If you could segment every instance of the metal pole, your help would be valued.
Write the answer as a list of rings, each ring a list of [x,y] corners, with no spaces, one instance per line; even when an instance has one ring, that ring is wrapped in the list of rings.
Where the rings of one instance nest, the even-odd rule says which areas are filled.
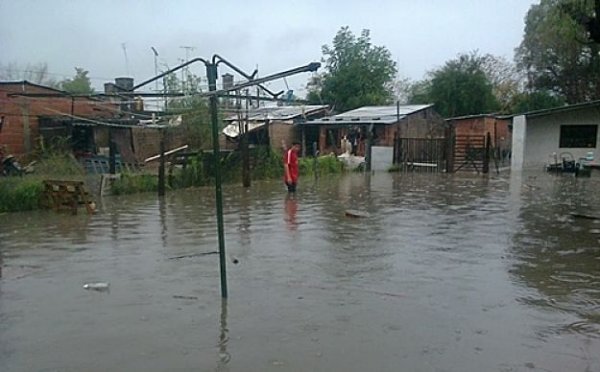
[[[215,179],[216,209],[217,219],[220,267],[221,287],[221,292],[223,299],[228,297],[226,273],[226,263],[224,233],[223,209],[220,160],[219,135],[217,108],[217,96],[213,94],[210,98],[210,108],[212,131],[214,165]],[[217,67],[217,63],[205,63],[206,65],[208,82],[209,86],[209,91],[216,91]]]
[[[160,160],[158,176],[158,196],[165,196],[165,129],[159,129],[160,135]]]
[[[247,188],[251,186],[250,165],[249,146],[248,129],[248,109],[249,103],[247,97],[246,101],[245,112],[245,116],[243,122],[243,127],[241,140],[242,148],[242,170],[243,172],[242,177],[243,187]],[[248,90],[246,90],[246,94],[248,97]],[[240,107],[241,110],[241,104]]]

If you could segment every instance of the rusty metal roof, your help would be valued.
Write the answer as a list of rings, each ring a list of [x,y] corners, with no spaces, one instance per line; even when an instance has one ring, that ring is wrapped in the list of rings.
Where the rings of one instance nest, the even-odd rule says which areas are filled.
[[[289,120],[329,109],[327,105],[301,105],[299,106],[285,106],[263,107],[256,109],[252,109],[248,111],[248,120],[251,121],[280,120]],[[234,121],[239,119],[237,114],[228,117],[224,120],[230,121]],[[245,118],[246,112],[242,109],[242,118]]]
[[[389,106],[366,106],[336,115],[332,116],[308,121],[302,124],[309,125],[350,125],[373,124],[393,124],[407,116],[426,109],[432,107],[432,104],[425,104],[421,105],[400,105],[399,107],[395,105]]]

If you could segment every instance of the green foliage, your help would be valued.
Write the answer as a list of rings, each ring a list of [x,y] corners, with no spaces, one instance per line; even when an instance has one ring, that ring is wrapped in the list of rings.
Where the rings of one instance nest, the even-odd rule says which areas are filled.
[[[116,179],[111,186],[111,193],[114,195],[119,195],[146,192],[156,192],[158,189],[158,179],[156,175],[143,173],[137,174],[127,173],[123,173],[120,178]]]
[[[511,113],[520,113],[563,106],[565,102],[563,98],[544,91],[537,91],[530,93],[521,93],[514,96],[511,105]]]
[[[449,117],[492,112],[498,110],[499,106],[493,94],[493,87],[484,70],[484,59],[475,53],[460,55],[455,59],[449,61],[441,68],[430,73],[429,81],[421,82],[413,92],[412,103],[434,103],[438,112],[445,117]]]
[[[253,179],[271,179],[283,177],[283,171],[282,154],[265,146],[264,147],[260,147],[255,150],[256,164],[251,174]]]
[[[0,212],[10,212],[31,210],[38,209],[43,189],[43,185],[40,179],[36,177],[24,176],[26,177],[6,177],[0,178]]]
[[[83,180],[85,173],[81,165],[70,155],[63,153],[58,152],[54,153],[45,153],[34,165],[34,173],[25,175],[21,177],[0,177],[0,212],[6,212],[30,210],[36,209],[40,207],[40,200],[43,189],[43,180],[48,179],[74,180],[76,181]]]
[[[90,94],[94,93],[90,80],[88,76],[89,71],[83,69],[79,67],[75,67],[76,72],[74,78],[68,78],[64,80],[59,83],[60,89],[75,94]]]
[[[588,42],[588,31],[565,10],[574,7],[580,12],[589,16],[593,14],[592,2],[583,2],[576,0],[542,0],[539,4],[533,4],[527,14],[524,38],[516,51],[516,60],[519,66],[529,77],[529,88],[535,91],[549,91],[564,98],[569,103],[575,103],[589,100],[600,99],[600,44]]]
[[[178,188],[195,187],[207,185],[209,180],[204,167],[204,161],[202,155],[198,155],[190,158],[188,163],[185,168],[174,170],[172,176],[169,177],[171,188]]]
[[[314,103],[327,103],[335,106],[336,110],[341,112],[367,105],[379,105],[391,102],[393,95],[393,80],[396,74],[396,64],[393,60],[388,49],[382,46],[375,46],[371,44],[369,30],[363,30],[358,39],[347,26],[341,28],[334,38],[332,46],[324,45],[322,51],[326,65],[326,72],[312,79],[308,85],[309,94],[307,98]]]
[[[58,153],[51,153],[40,159],[34,166],[36,176],[48,178],[53,178],[51,177],[67,180],[79,180],[83,178],[85,174],[85,171],[80,163],[70,154]]]
[[[316,157],[318,158],[311,157],[299,158],[299,170],[300,176],[314,176],[316,171],[319,175],[330,174],[337,174],[342,173],[345,169],[343,163],[338,160],[335,156],[331,155],[325,155],[327,156]]]
[[[188,145],[194,149],[204,149],[212,146],[212,138],[211,133],[209,104],[206,98],[196,96],[195,94],[202,92],[201,85],[201,78],[188,71],[184,70],[184,80],[180,79],[175,72],[166,76],[164,81],[166,89],[168,93],[185,93],[185,96],[172,98],[168,100],[167,109],[170,114],[181,114],[183,122],[183,129],[188,140]]]

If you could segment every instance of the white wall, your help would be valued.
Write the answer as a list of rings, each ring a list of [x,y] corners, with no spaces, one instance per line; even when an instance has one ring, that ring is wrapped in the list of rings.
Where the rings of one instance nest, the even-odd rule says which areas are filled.
[[[600,125],[600,107],[592,107],[561,113],[551,114],[543,116],[527,118],[525,129],[525,137],[523,163],[523,169],[532,169],[536,168],[541,169],[546,165],[554,161],[553,153],[557,154],[560,161],[561,155],[562,154],[569,159],[573,156],[577,160],[586,155],[588,151],[593,151],[595,155],[595,161],[600,161],[600,126],[598,131],[596,148],[560,148],[559,146],[561,125]],[[515,161],[514,156],[514,146],[513,149],[513,162]],[[515,144],[513,131],[513,147]]]
[[[373,146],[372,149],[372,158],[371,169],[374,171],[387,171],[393,164],[393,147]]]

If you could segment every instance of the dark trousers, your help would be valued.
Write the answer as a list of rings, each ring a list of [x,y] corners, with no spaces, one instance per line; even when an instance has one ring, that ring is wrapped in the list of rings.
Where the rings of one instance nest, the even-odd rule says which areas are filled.
[[[286,182],[286,185],[288,189],[288,192],[292,193],[296,192],[296,189],[297,183],[295,182],[290,183]]]

